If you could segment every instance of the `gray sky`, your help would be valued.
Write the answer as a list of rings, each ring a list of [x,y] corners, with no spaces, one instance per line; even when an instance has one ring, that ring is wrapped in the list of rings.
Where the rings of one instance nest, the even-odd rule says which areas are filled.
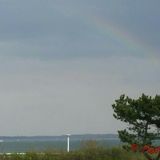
[[[144,93],[153,96],[160,93],[160,19],[159,0],[100,0],[6,0],[0,0],[0,104],[0,135],[59,135],[69,133],[73,134],[94,133],[116,133],[118,129],[123,128],[123,124],[114,119],[111,105],[114,103],[114,100],[124,93],[132,97],[137,97]]]

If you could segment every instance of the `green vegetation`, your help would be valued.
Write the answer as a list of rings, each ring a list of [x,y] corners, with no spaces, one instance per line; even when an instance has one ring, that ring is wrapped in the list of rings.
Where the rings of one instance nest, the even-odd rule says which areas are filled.
[[[121,95],[119,99],[115,100],[115,104],[112,105],[114,112],[114,116],[115,118],[124,122],[128,124],[128,128],[123,130],[118,131],[119,135],[119,139],[120,138],[122,142],[127,142],[125,143],[131,144],[135,143],[143,146],[146,144],[152,144],[152,141],[159,137],[160,135],[160,131],[159,133],[160,127],[160,98],[159,94],[154,97],[148,96],[144,94],[142,94],[142,96],[137,99],[132,99],[123,95]]]
[[[119,137],[120,138],[122,142],[127,143],[123,147],[128,150],[131,148],[127,145],[132,145],[132,148],[134,152],[143,152],[144,156],[149,160],[159,160],[160,158],[160,148],[158,147],[153,146],[153,140],[158,139],[159,139],[160,135],[160,98],[159,94],[154,97],[148,96],[144,94],[142,94],[142,96],[137,99],[132,99],[123,95],[121,95],[119,99],[115,100],[115,104],[112,105],[114,112],[114,116],[115,118],[124,122],[127,123],[128,127],[126,129],[118,131]],[[152,155],[155,154],[154,156]]]
[[[69,152],[69,153],[61,151],[55,151],[43,152],[37,153],[39,152],[33,152],[27,153],[23,155],[18,154],[6,155],[5,154],[0,156],[0,160],[145,160],[144,156],[142,154],[138,153],[134,154],[136,153],[126,151],[120,148],[110,148],[110,149],[94,146],[91,147],[89,146],[86,147],[76,151]]]

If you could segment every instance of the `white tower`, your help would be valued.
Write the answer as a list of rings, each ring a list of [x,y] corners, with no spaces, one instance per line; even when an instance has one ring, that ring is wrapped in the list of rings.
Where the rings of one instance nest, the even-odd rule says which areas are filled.
[[[67,152],[69,152],[70,148],[70,134],[67,134]]]

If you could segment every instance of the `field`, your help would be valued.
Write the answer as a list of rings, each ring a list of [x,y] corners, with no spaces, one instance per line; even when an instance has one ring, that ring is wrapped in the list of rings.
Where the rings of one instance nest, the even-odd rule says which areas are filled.
[[[98,146],[93,142],[91,143],[89,143],[78,150],[72,151],[68,153],[64,151],[57,150],[53,150],[41,152],[30,152],[22,154],[13,154],[9,155],[5,154],[0,155],[0,160],[145,160],[144,156],[142,154],[138,153],[134,153],[129,151],[125,151],[125,150],[119,147],[110,148],[106,148]]]
[[[17,137],[8,139],[9,138],[3,138],[5,142],[1,142],[0,148],[1,152],[0,156],[0,160],[145,160],[145,157],[140,153],[133,153],[133,152],[122,149],[122,143],[120,143],[119,139],[118,139],[112,135],[110,138],[105,135],[104,136],[100,135],[95,137],[92,134],[92,139],[97,139],[96,141],[94,140],[89,140],[87,139],[91,139],[91,136],[83,138],[84,141],[81,142],[81,138],[78,136],[74,137],[73,135],[71,142],[70,149],[70,153],[66,152],[66,137],[43,137],[45,138],[40,137],[18,138],[19,141],[16,141]],[[159,144],[159,141],[156,141],[155,144]],[[104,137],[108,137],[105,140]]]

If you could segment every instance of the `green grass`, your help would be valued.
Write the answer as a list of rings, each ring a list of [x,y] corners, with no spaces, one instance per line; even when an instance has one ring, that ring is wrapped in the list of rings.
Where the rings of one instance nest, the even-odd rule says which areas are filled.
[[[129,152],[124,150],[120,148],[110,148],[110,149],[99,147],[85,147],[81,149],[76,151],[72,151],[68,153],[63,151],[59,151],[53,150],[55,151],[37,152],[30,152],[23,155],[17,154],[5,155],[0,155],[0,160],[145,160],[144,156],[141,154]]]

